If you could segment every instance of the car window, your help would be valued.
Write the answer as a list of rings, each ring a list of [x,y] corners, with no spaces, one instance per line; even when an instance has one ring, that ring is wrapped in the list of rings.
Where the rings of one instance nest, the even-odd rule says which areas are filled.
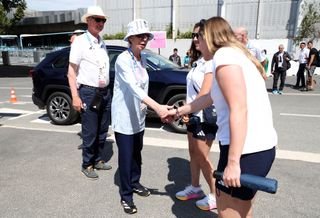
[[[66,55],[59,55],[55,60],[52,65],[55,68],[67,68],[69,63],[69,53]]]
[[[158,69],[171,69],[180,68],[180,66],[179,66],[162,56],[152,52],[146,52],[147,58],[148,63],[153,67],[157,68]]]
[[[118,55],[122,53],[124,51],[114,50],[109,49],[108,52],[110,64],[110,71],[115,71],[115,63],[118,56]]]

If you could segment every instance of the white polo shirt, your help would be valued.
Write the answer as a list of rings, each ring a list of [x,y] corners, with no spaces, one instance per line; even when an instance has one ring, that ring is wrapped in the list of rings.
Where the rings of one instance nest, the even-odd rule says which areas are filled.
[[[308,61],[309,53],[309,49],[307,48],[303,48],[305,49],[300,49],[299,56],[299,63],[302,64],[306,64]]]
[[[277,135],[273,126],[272,111],[264,80],[254,64],[249,60],[243,52],[239,49],[228,47],[223,47],[216,52],[213,58],[213,86],[211,92],[211,96],[214,102],[216,108],[218,129],[217,136],[222,145],[230,145],[230,112],[229,107],[222,93],[219,85],[216,79],[216,70],[219,66],[226,65],[237,65],[241,67],[245,82],[247,98],[247,133],[242,154],[252,153],[270,149],[277,144]]]
[[[75,39],[71,45],[70,55],[69,58],[69,62],[73,63],[78,65],[77,80],[78,85],[82,84],[97,87],[99,87],[99,78],[105,80],[107,86],[109,83],[109,57],[106,48],[106,46],[102,39],[99,36],[99,40],[87,31],[85,33],[75,38]],[[99,77],[100,71],[101,68],[101,74]]]

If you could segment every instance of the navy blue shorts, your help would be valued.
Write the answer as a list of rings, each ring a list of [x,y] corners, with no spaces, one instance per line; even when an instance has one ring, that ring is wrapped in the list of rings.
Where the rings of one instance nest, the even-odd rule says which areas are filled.
[[[192,124],[187,125],[187,131],[191,133],[192,133],[193,138],[194,138],[202,140],[214,140],[216,135],[217,129],[218,129],[217,125],[210,125],[203,122],[200,122],[200,118],[198,121],[192,122]],[[195,117],[197,116],[192,116]]]
[[[266,177],[266,176],[270,170],[275,158],[275,146],[271,149],[254,153],[241,155],[240,162],[241,173],[253,174],[259,176]],[[233,197],[238,198],[242,200],[252,200],[255,195],[257,191],[249,188],[243,187],[227,187],[222,184],[217,179],[216,181],[217,195],[219,195],[219,190],[229,194]],[[220,146],[220,156],[217,169],[218,171],[223,172],[227,164],[228,158],[229,145]]]

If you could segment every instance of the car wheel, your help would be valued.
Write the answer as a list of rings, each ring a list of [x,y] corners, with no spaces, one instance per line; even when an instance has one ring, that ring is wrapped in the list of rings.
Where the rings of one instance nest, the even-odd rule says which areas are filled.
[[[79,115],[77,111],[73,108],[72,103],[70,96],[65,93],[61,92],[55,92],[49,96],[46,106],[47,114],[54,124],[61,125],[65,125],[72,124],[78,119]]]
[[[169,102],[168,100],[167,105],[174,105],[175,107],[179,107],[185,104],[186,96],[186,94],[178,94],[169,99]],[[179,118],[179,119],[169,124],[174,130],[175,132],[182,133],[186,133],[187,131],[186,125],[182,122],[182,118]]]

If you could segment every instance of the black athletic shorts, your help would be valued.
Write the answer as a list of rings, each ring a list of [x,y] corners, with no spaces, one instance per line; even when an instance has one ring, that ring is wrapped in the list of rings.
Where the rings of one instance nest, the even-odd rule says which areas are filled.
[[[271,149],[259,152],[241,155],[240,162],[241,173],[251,174],[259,176],[266,177],[272,165],[275,158],[275,146]],[[255,195],[257,191],[249,188],[243,187],[227,187],[223,185],[222,181],[216,180],[217,195],[219,195],[219,190],[229,194],[233,197],[238,198],[242,200],[252,200]],[[220,156],[217,169],[218,171],[223,172],[227,164],[228,158],[229,145],[220,145]]]
[[[217,129],[218,129],[217,125],[210,125],[203,122],[200,122],[200,119],[198,117],[194,116],[192,116],[188,119],[196,119],[197,120],[193,121],[192,120],[192,124],[187,125],[187,131],[191,133],[192,133],[193,138],[199,139],[202,140],[214,140],[216,136]]]

